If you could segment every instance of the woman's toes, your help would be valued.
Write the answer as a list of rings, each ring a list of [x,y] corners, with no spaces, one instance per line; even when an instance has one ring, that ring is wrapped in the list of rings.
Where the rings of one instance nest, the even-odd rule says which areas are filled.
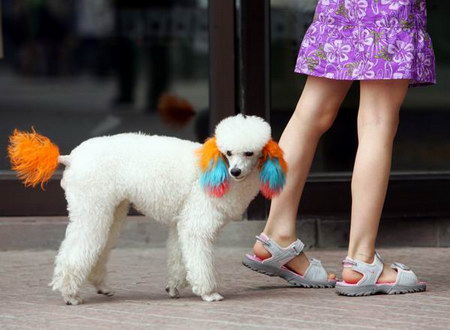
[[[331,280],[335,280],[336,279],[336,275],[333,273],[329,273],[328,275],[328,279]]]

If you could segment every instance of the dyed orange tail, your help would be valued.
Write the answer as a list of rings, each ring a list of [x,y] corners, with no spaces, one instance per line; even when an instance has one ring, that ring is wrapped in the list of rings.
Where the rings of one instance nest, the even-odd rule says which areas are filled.
[[[59,148],[46,137],[37,133],[33,128],[31,132],[23,132],[16,129],[10,137],[9,140],[8,153],[13,170],[17,172],[18,177],[22,180],[25,186],[35,186],[40,183],[42,189],[45,182],[49,180],[58,166]]]

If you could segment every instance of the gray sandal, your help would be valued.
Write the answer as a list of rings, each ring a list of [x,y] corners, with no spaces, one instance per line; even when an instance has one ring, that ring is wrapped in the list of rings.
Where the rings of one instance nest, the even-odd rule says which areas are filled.
[[[352,259],[348,257],[343,261],[344,268],[350,268],[355,271],[360,273],[364,276],[356,284],[352,284],[341,281],[336,283],[336,292],[341,295],[350,296],[363,296],[372,295],[377,293],[388,294],[395,294],[421,292],[426,290],[426,283],[418,281],[416,276],[411,269],[404,265],[399,263],[395,263],[390,266],[398,272],[396,281],[392,283],[379,283],[377,282],[383,270],[383,262],[378,253],[375,253],[375,257],[372,264],[368,264],[361,261]]]
[[[247,254],[244,258],[243,265],[257,272],[271,276],[278,276],[284,279],[291,285],[308,288],[330,288],[335,286],[336,280],[328,280],[328,274],[321,264],[319,260],[312,258],[309,259],[310,264],[303,276],[297,273],[284,266],[290,261],[301,253],[304,249],[304,245],[302,241],[298,239],[289,246],[285,248],[280,247],[277,243],[264,234],[255,237],[261,242],[266,249],[271,255],[269,259],[262,260],[255,256]]]

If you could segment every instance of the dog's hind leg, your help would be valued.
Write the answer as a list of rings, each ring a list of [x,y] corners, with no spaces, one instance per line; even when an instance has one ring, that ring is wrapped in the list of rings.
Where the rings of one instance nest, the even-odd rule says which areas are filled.
[[[172,225],[169,229],[169,234],[167,242],[168,260],[167,259],[168,271],[168,280],[166,288],[166,292],[173,298],[179,298],[179,290],[187,286],[186,273],[186,269],[183,262],[182,255],[178,234],[178,230],[176,225]]]
[[[84,195],[78,194],[76,199],[71,199],[70,195],[66,194],[68,205],[70,222],[67,228],[65,238],[61,246],[55,261],[55,268],[52,283],[50,284],[54,290],[60,291],[66,304],[71,305],[81,304],[82,300],[79,295],[79,289],[93,269],[105,247],[108,239],[109,231],[113,221],[113,217],[115,209],[113,206],[100,206],[102,202],[97,201]]]
[[[106,267],[111,250],[115,245],[120,234],[127,215],[129,208],[129,201],[124,201],[117,207],[114,213],[114,218],[113,223],[109,231],[108,239],[106,245],[97,262],[89,275],[88,279],[90,283],[94,286],[98,294],[102,294],[108,296],[114,296],[114,291],[109,288],[106,284],[106,279],[107,271]]]

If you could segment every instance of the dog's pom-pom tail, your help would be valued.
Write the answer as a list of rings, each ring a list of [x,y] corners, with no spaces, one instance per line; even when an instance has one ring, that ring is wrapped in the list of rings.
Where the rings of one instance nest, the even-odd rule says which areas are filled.
[[[266,145],[263,150],[262,164],[261,166],[260,177],[261,185],[260,190],[264,197],[270,199],[280,194],[286,182],[287,164],[283,156],[283,152],[276,142],[271,139]]]
[[[59,148],[46,137],[37,133],[33,128],[31,132],[24,132],[16,129],[9,138],[8,154],[10,159],[13,170],[17,172],[18,177],[22,180],[25,186],[31,186],[35,187],[37,184],[41,184],[41,188],[51,177],[58,166]]]
[[[221,197],[229,190],[229,180],[227,167],[217,146],[215,138],[209,138],[198,151],[199,159],[199,163],[202,173],[200,179],[200,183],[208,194],[217,197]]]

